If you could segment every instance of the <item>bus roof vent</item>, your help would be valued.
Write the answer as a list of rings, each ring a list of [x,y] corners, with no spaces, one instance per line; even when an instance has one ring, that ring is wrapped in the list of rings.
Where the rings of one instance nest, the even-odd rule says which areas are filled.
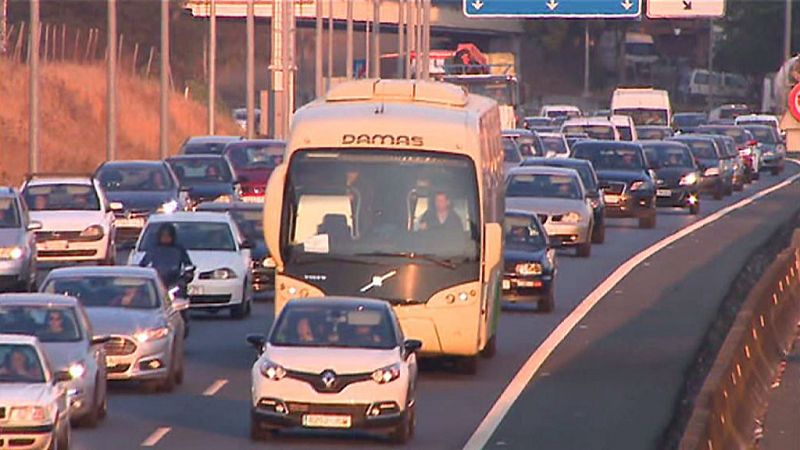
[[[381,80],[369,79],[342,83],[332,88],[328,93],[326,98],[326,102],[339,102],[377,100],[391,100],[403,102],[420,102],[461,107],[467,104],[468,93],[461,87],[446,83],[426,81],[404,80]]]

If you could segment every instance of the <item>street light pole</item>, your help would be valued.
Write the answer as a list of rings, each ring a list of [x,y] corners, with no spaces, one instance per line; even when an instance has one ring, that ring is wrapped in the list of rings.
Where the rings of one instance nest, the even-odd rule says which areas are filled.
[[[315,94],[317,98],[322,97],[324,93],[323,60],[323,25],[324,20],[323,5],[322,0],[316,0],[316,7],[315,50]]]
[[[216,64],[217,42],[217,27],[216,0],[210,0],[209,29],[208,80],[208,135],[215,135],[215,116],[216,94]]]
[[[785,11],[785,18],[784,41],[784,56],[783,60],[786,61],[792,57],[792,32],[793,28],[792,19],[793,14],[792,7],[793,0],[786,0]]]
[[[715,80],[716,78],[713,73],[713,60],[715,43],[714,40],[714,23],[713,19],[709,19],[709,33],[708,37],[709,41],[708,56],[708,63],[707,61],[709,76],[709,90],[707,98],[707,109],[709,114],[713,108],[714,102],[714,97],[716,86]]]
[[[584,76],[583,97],[590,97],[590,37],[589,22],[585,20],[584,35],[585,46],[584,53]]]
[[[422,78],[426,80],[429,78],[430,60],[431,34],[431,0],[422,0],[423,5],[422,16],[422,51],[423,55],[422,60]]]
[[[168,115],[169,89],[169,53],[170,49],[169,36],[169,0],[161,0],[161,8],[160,13],[161,17],[160,32],[161,47],[160,62],[160,143],[159,147],[161,160],[168,156],[169,140],[169,119]]]
[[[327,55],[327,89],[331,88],[333,73],[333,50],[334,28],[334,15],[333,0],[328,0],[329,10],[328,24]]]
[[[116,89],[117,47],[117,17],[116,0],[107,0],[107,7],[107,91],[106,96],[107,106],[107,127],[106,160],[111,161],[116,160],[116,110],[117,106]]]
[[[38,171],[39,142],[39,33],[40,29],[39,14],[39,0],[30,0],[29,55],[29,155],[29,172],[34,173]]]
[[[8,20],[7,16],[8,12],[8,0],[2,0],[2,4],[0,4],[0,55],[5,55],[7,51],[7,47],[8,35],[7,37],[8,30],[7,26]]]
[[[255,71],[254,67],[255,55],[255,29],[254,6],[254,0],[247,0],[246,39],[246,89],[247,129],[246,131],[248,139],[253,139],[255,135]]]
[[[381,25],[380,11],[381,7],[381,0],[373,0],[373,16],[372,39],[373,42],[372,47],[372,71],[371,78],[379,78],[381,75],[381,52],[380,47]]]
[[[346,5],[346,79],[353,79],[353,5],[353,0],[346,0],[347,4]]]
[[[398,39],[397,44],[398,50],[397,55],[397,78],[401,79],[405,77],[405,18],[406,0],[398,0],[398,31],[397,35]]]

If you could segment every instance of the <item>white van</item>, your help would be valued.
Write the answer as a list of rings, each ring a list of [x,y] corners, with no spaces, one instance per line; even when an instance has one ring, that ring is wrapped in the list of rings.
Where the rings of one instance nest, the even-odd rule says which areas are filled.
[[[646,125],[657,125],[668,126],[671,122],[672,110],[668,91],[650,88],[619,88],[614,91],[611,104],[611,109],[612,115],[623,115],[630,116],[635,124],[639,126]]]

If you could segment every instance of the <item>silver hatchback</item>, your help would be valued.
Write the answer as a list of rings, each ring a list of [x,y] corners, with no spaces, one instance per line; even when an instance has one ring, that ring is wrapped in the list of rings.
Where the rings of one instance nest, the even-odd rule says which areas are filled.
[[[34,232],[42,227],[41,223],[29,220],[27,208],[15,189],[7,187],[0,187],[0,291],[24,291],[35,290],[36,270],[36,244]]]
[[[184,364],[184,323],[180,313],[188,307],[188,301],[172,297],[166,290],[153,269],[127,266],[95,267],[89,266],[56,269],[50,272],[41,287],[43,292],[71,295],[77,298],[85,308],[96,333],[110,336],[105,345],[108,380],[121,380],[142,381],[151,388],[163,391],[170,391],[183,380]]]

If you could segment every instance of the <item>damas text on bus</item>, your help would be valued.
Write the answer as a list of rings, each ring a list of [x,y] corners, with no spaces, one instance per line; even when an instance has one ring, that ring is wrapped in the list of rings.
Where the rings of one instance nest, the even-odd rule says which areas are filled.
[[[353,134],[344,134],[342,138],[342,145],[349,145],[355,144],[378,145],[391,146],[422,147],[424,144],[423,137],[419,136],[396,135],[386,134],[376,134],[372,135],[366,134],[361,134],[357,135]]]

